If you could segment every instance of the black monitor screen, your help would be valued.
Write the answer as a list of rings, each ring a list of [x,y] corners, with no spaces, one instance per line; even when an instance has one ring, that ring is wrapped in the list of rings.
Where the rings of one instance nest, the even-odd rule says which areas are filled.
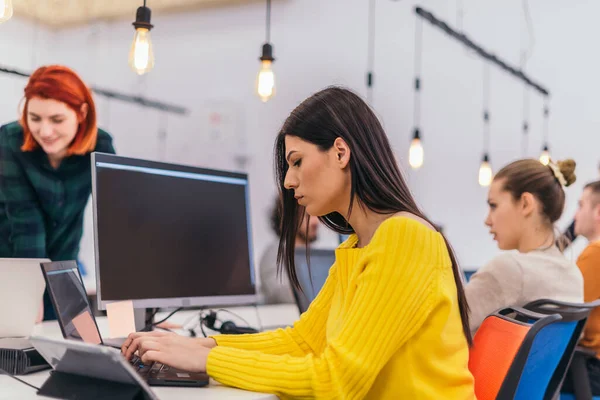
[[[255,295],[251,248],[247,175],[107,156],[95,155],[94,198],[98,271],[102,301]]]

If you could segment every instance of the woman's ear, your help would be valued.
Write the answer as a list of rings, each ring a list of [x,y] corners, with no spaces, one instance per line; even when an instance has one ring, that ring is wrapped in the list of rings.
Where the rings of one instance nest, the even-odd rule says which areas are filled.
[[[334,142],[333,148],[334,148],[336,160],[338,164],[342,169],[346,167],[350,160],[351,151],[347,143],[339,136]]]
[[[519,207],[521,212],[523,216],[528,217],[534,213],[536,209],[537,203],[534,194],[527,192],[525,192],[521,195]]]
[[[89,111],[89,106],[87,103],[83,103],[80,108],[79,119],[79,121],[80,123],[86,119]]]

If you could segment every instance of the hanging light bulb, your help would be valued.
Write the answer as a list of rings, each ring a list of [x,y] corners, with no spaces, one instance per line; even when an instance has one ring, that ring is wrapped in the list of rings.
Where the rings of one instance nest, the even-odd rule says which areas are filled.
[[[256,85],[257,94],[263,102],[266,102],[275,95],[275,76],[272,70],[272,65],[275,60],[273,56],[273,47],[270,42],[270,27],[271,5],[271,0],[266,0],[266,40],[262,47],[262,54],[260,58],[261,64],[261,68],[258,74]]]
[[[487,153],[485,153],[482,160],[479,171],[479,177],[478,181],[480,186],[485,187],[489,186],[491,184],[493,176],[493,172],[491,166],[489,162],[489,157]]]
[[[150,31],[154,26],[150,24],[151,16],[151,12],[150,8],[146,7],[146,1],[144,1],[144,5],[138,8],[136,14],[136,20],[133,24],[135,28],[135,32],[129,55],[129,64],[132,70],[139,75],[142,75],[150,71],[154,66],[154,57],[153,48],[150,35]]]
[[[0,0],[0,23],[2,23],[7,21],[12,17],[13,13],[12,0]]]
[[[420,133],[418,128],[415,128],[409,151],[409,162],[410,166],[414,169],[419,169],[423,165],[424,159],[424,152],[420,137]]]
[[[272,64],[274,60],[272,53],[272,45],[268,43],[265,43],[262,48],[262,54],[260,58],[261,62],[261,67],[257,79],[257,93],[263,102],[266,102],[275,95],[275,76],[272,70]]]
[[[540,156],[539,161],[544,165],[548,165],[550,161],[550,157],[549,148],[547,144],[545,144],[543,148],[543,150]]]

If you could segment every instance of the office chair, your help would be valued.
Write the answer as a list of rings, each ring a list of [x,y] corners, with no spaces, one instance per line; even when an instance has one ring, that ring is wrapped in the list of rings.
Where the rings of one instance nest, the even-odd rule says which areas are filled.
[[[571,320],[576,322],[570,343],[563,359],[553,378],[553,383],[559,382],[557,386],[548,388],[549,391],[546,398],[550,399],[560,389],[563,381],[568,380],[573,389],[574,394],[566,393],[560,393],[560,400],[566,399],[587,400],[596,399],[600,400],[600,396],[594,397],[592,396],[590,383],[586,365],[587,360],[592,357],[596,357],[595,353],[587,349],[577,346],[579,340],[590,312],[595,308],[600,306],[600,300],[587,303],[571,303],[545,299],[540,299],[525,305],[526,309],[543,314],[556,313],[562,316],[563,320]],[[585,318],[576,319],[583,314]]]
[[[507,399],[542,399],[545,391],[545,385],[541,396],[526,390],[533,379],[544,374],[538,374],[530,368],[530,359],[534,359],[545,368],[551,368],[553,373],[552,361],[553,355],[548,352],[542,352],[542,358],[535,354],[539,347],[540,337],[547,343],[547,330],[563,318],[558,314],[544,315],[520,308],[513,307],[499,310],[487,317],[478,330],[474,338],[474,342],[470,353],[469,368],[475,379],[475,393],[478,400]]]

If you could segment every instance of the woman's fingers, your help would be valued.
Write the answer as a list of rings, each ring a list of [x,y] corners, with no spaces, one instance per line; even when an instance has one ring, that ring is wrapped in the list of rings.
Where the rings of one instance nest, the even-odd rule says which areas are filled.
[[[129,334],[129,335],[122,346],[121,349],[122,352],[127,359],[129,359],[137,349],[139,341],[138,339],[145,337],[160,337],[170,335],[173,333],[158,331],[153,331],[151,332],[136,332]]]
[[[141,359],[144,364],[148,364],[154,362],[156,362],[168,365],[173,364],[168,362],[169,358],[167,353],[156,350],[150,350],[146,352],[145,352]]]
[[[158,341],[154,340],[154,338],[141,338],[138,349],[139,357],[143,359],[143,356],[146,352],[151,351],[155,351],[160,350],[160,345]]]

